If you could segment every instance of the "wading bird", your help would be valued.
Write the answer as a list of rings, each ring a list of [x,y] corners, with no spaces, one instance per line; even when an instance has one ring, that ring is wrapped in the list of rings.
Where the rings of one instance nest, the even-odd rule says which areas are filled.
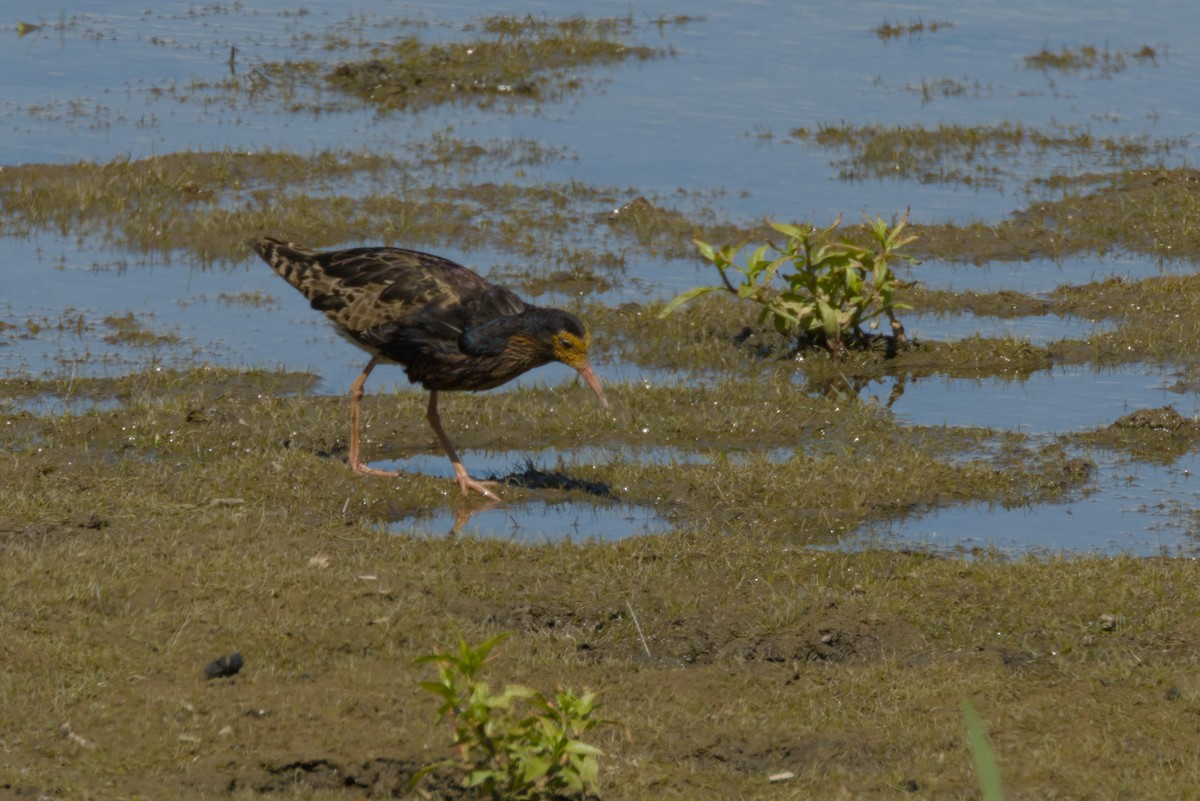
[[[609,405],[588,360],[590,333],[576,316],[563,310],[530,306],[505,287],[492,284],[468,268],[438,256],[400,248],[373,247],[317,252],[266,236],[252,242],[252,247],[277,273],[308,298],[313,308],[323,312],[341,335],[370,354],[370,359],[350,389],[351,428],[348,463],[357,475],[395,476],[399,473],[370,468],[359,457],[359,409],[365,381],[378,363],[401,364],[410,380],[431,391],[426,418],[453,465],[457,483],[464,495],[473,490],[495,499],[488,483],[470,478],[441,424],[437,409],[438,392],[445,390],[484,390],[494,388],[535,367],[557,361],[575,368],[606,409]]]

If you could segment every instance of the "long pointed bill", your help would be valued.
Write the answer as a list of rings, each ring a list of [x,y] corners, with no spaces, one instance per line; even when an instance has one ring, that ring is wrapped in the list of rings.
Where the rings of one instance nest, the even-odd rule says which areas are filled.
[[[610,406],[605,396],[598,379],[592,369],[589,361],[584,360],[582,364],[576,366],[577,371],[590,388],[594,391],[605,409],[609,409]]]

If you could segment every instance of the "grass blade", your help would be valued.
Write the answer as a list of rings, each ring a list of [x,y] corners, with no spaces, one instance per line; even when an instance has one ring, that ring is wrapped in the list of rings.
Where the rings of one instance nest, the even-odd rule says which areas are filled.
[[[962,706],[969,744],[980,782],[983,801],[1003,801],[999,772],[989,740],[980,717],[970,702],[964,699]]]

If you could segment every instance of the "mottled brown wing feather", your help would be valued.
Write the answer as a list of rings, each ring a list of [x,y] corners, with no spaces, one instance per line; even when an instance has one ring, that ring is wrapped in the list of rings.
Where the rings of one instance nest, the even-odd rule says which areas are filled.
[[[513,292],[492,284],[464,266],[435,255],[399,248],[362,248],[316,253],[268,237],[253,243],[256,250],[273,269],[307,297],[314,309],[320,310],[345,333],[372,347],[378,347],[403,326],[415,326],[414,334],[455,339],[470,322],[521,313],[527,306]]]

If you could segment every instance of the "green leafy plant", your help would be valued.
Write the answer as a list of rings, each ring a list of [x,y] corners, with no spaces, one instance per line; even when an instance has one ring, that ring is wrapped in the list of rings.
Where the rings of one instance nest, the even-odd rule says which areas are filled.
[[[478,797],[519,801],[579,797],[595,793],[598,787],[598,760],[603,752],[579,739],[584,732],[605,721],[591,718],[597,697],[592,691],[577,695],[569,689],[559,689],[551,700],[530,687],[509,684],[497,694],[478,676],[493,648],[508,635],[501,634],[475,647],[460,639],[457,653],[430,654],[418,659],[416,663],[437,663],[439,678],[420,685],[440,698],[439,721],[449,720],[460,757],[430,766],[413,777],[414,784],[431,771],[445,766],[463,771],[462,786],[476,791]]]
[[[798,340],[801,345],[811,342],[825,346],[839,358],[848,347],[863,347],[870,341],[862,325],[878,328],[878,318],[888,318],[897,348],[907,347],[907,339],[895,311],[910,308],[894,299],[894,290],[901,285],[891,266],[897,259],[912,260],[898,251],[916,237],[905,233],[907,215],[892,226],[881,218],[868,219],[865,228],[872,241],[872,247],[866,247],[835,237],[841,218],[827,228],[767,221],[771,228],[787,237],[782,244],[769,243],[758,246],[741,266],[734,262],[744,245],[716,247],[700,240],[694,240],[702,255],[718,269],[723,284],[697,287],[677,295],[664,309],[661,316],[668,315],[683,304],[703,294],[723,290],[762,305],[759,324],[769,321],[780,334]],[[731,272],[741,277],[731,281]]]

